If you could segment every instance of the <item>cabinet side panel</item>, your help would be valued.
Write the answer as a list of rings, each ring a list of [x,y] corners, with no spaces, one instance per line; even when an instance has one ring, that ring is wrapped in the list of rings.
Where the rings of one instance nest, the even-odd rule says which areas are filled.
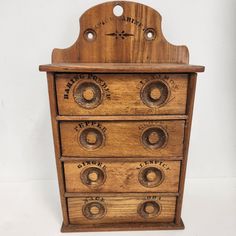
[[[193,111],[195,94],[196,87],[197,75],[196,73],[193,73],[189,75],[188,91],[187,103],[186,112],[187,110],[188,119],[185,124],[185,132],[183,153],[184,157],[182,161],[179,188],[179,196],[177,200],[176,215],[176,224],[179,224],[181,221],[181,214],[182,206],[183,196],[185,181],[187,162],[188,155],[190,136],[191,132],[191,128]]]
[[[55,91],[56,91],[55,87],[55,83],[54,74],[52,73],[47,73],[48,89],[49,97],[50,101],[50,105],[51,119],[53,135],[54,145],[55,157],[57,169],[57,173],[59,186],[61,203],[63,214],[63,220],[65,225],[68,225],[68,216],[66,198],[64,197],[65,189],[63,169],[63,164],[60,160],[60,146],[59,127],[57,119],[56,121],[57,111],[57,104]]]

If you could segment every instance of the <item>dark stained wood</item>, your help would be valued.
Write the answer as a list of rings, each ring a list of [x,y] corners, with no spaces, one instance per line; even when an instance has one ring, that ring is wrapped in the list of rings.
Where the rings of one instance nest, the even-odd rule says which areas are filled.
[[[151,73],[160,73],[158,72],[167,73],[179,73],[200,72],[204,72],[204,66],[191,65],[187,64],[181,64],[149,63],[144,64],[142,63],[59,63],[61,64],[56,64],[42,65],[39,67],[40,71],[61,72],[70,72],[85,73],[89,72],[98,73]]]

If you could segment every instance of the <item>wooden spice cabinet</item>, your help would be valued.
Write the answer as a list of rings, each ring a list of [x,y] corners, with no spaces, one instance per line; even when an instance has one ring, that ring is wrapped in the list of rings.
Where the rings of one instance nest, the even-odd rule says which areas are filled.
[[[55,153],[63,216],[62,232],[92,231],[169,229],[183,229],[184,225],[181,219],[181,212],[190,134],[197,73],[205,71],[203,66],[188,65],[189,55],[187,47],[172,45],[165,40],[161,30],[161,16],[154,9],[138,3],[125,1],[117,1],[100,4],[85,12],[80,19],[80,35],[76,42],[70,47],[66,49],[53,49],[52,64],[40,66],[40,70],[47,73]],[[119,16],[115,11],[118,6],[124,11]]]

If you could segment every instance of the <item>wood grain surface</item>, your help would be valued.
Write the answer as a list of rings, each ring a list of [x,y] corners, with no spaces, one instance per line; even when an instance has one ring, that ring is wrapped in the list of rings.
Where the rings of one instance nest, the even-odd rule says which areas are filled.
[[[51,121],[53,137],[54,145],[55,158],[57,171],[57,175],[59,187],[61,204],[63,219],[64,225],[67,226],[69,222],[68,218],[67,203],[66,199],[64,195],[65,191],[65,186],[63,168],[63,164],[60,159],[61,155],[60,141],[59,128],[59,123],[56,119],[57,112],[56,91],[55,87],[56,87],[55,81],[53,73],[47,73],[48,91],[49,98],[50,104]]]
[[[166,73],[182,73],[199,72],[203,72],[205,68],[202,66],[185,64],[181,64],[153,63],[58,63],[56,64],[40,65],[39,69],[40,71],[61,72],[79,72],[84,73],[88,72],[99,73],[152,73],[159,73],[157,72]]]
[[[175,211],[176,197],[163,197],[160,195],[154,195],[151,200],[157,202],[160,206],[160,211],[158,215],[151,218],[146,219],[139,215],[138,210],[139,205],[150,199],[143,195],[139,197],[135,196],[136,197],[126,197],[125,195],[121,197],[113,196],[115,197],[99,197],[99,201],[95,194],[94,197],[86,197],[86,194],[85,197],[77,198],[68,198],[68,207],[70,224],[91,224],[114,223],[143,222],[173,222],[175,217]],[[90,202],[99,202],[105,206],[106,212],[102,218],[98,219],[87,219],[83,214],[83,207]]]
[[[116,115],[161,114],[185,114],[188,82],[188,74],[58,74],[56,78],[58,109],[60,115]],[[96,107],[92,109],[85,108],[75,101],[76,87],[84,81],[85,82],[94,83],[101,88],[102,94],[101,103]],[[167,100],[162,104],[151,107],[145,104],[141,98],[142,94],[142,88],[149,83],[155,83],[159,81],[164,82],[168,88]]]
[[[126,62],[135,63],[188,63],[189,59],[189,54],[186,46],[175,46],[167,42],[163,35],[161,27],[161,17],[159,13],[150,7],[138,3],[126,1],[116,1],[100,4],[90,9],[83,14],[80,19],[80,33],[78,39],[71,47],[64,49],[54,49],[52,55],[52,63],[62,63],[67,62],[74,63],[78,62],[93,63],[101,62],[112,63]],[[119,16],[114,15],[113,10],[118,3],[123,9],[123,14]],[[152,36],[150,39],[146,36],[151,32]],[[92,34],[93,38],[87,37]]]
[[[159,222],[145,222],[141,223],[139,222],[119,223],[110,223],[100,224],[95,226],[91,224],[87,225],[74,224],[70,224],[68,225],[62,224],[61,231],[62,232],[67,232],[65,233],[74,232],[94,232],[115,231],[138,231],[159,230],[183,230],[185,227],[183,221],[181,220],[179,224],[177,224],[173,222],[169,223]]]
[[[189,118],[186,122],[185,128],[184,149],[184,157],[181,166],[181,173],[180,178],[179,191],[180,195],[177,201],[176,214],[176,223],[179,224],[181,220],[181,216],[183,200],[184,189],[185,183],[185,179],[187,166],[188,154],[190,138],[192,124],[192,120],[194,104],[196,87],[197,79],[197,75],[196,73],[192,73],[188,89],[188,96],[187,109],[187,113]]]
[[[197,76],[195,72],[203,72],[205,67],[189,65],[189,54],[186,46],[175,46],[168,42],[163,35],[161,25],[161,15],[152,8],[139,3],[127,1],[114,1],[104,3],[93,7],[85,12],[80,19],[80,35],[73,45],[65,49],[54,49],[52,55],[52,64],[40,66],[40,70],[48,72],[48,85],[55,152],[63,218],[62,232],[89,231],[163,229],[184,229],[181,213],[189,143],[194,99]],[[118,7],[123,8],[119,17],[114,10]]]
[[[59,121],[121,121],[119,120],[126,121],[144,121],[142,120],[149,121],[155,121],[162,120],[160,121],[167,120],[187,120],[189,116],[185,115],[120,115],[114,116],[116,115],[106,116],[101,116],[103,115],[97,116],[89,116],[85,115],[87,116],[58,116],[55,118]]]
[[[180,171],[180,161],[159,161],[150,159],[146,159],[142,162],[132,161],[128,161],[125,159],[123,159],[118,162],[113,162],[108,159],[101,162],[97,161],[91,160],[80,162],[68,162],[64,163],[64,167],[66,187],[67,192],[111,192],[170,192],[178,192],[179,177]],[[159,185],[152,187],[147,187],[141,184],[138,177],[143,178],[147,176],[141,175],[146,168],[155,168],[159,169],[162,173],[163,181],[161,181]],[[105,179],[104,183],[100,185],[96,185],[96,174],[95,177],[95,185],[88,184],[84,184],[81,179],[85,173],[85,170],[93,170],[93,168],[99,168],[103,171],[105,175]],[[152,178],[152,171],[149,175],[150,184],[151,183],[156,181]]]
[[[62,155],[72,157],[124,157],[163,157],[163,156],[167,158],[173,156],[182,156],[183,153],[184,121],[152,121],[146,122],[142,121],[130,122],[128,121],[124,122],[120,121],[94,122],[60,122],[61,141]],[[145,146],[142,142],[142,135],[145,130],[154,127],[162,127],[162,129],[166,131],[167,135],[166,143],[163,147],[155,149],[151,149]],[[104,134],[104,143],[96,149],[90,149],[83,146],[79,141],[82,131],[92,127],[102,127],[100,128]]]

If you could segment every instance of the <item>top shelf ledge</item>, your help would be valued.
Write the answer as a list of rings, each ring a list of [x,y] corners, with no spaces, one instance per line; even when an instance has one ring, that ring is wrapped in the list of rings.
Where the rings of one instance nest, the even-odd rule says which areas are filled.
[[[200,72],[204,72],[205,68],[204,66],[184,64],[177,64],[169,63],[171,64],[159,63],[57,63],[59,64],[54,64],[40,65],[39,68],[40,71],[53,72],[73,72],[86,73],[90,72],[103,73],[183,73]]]

